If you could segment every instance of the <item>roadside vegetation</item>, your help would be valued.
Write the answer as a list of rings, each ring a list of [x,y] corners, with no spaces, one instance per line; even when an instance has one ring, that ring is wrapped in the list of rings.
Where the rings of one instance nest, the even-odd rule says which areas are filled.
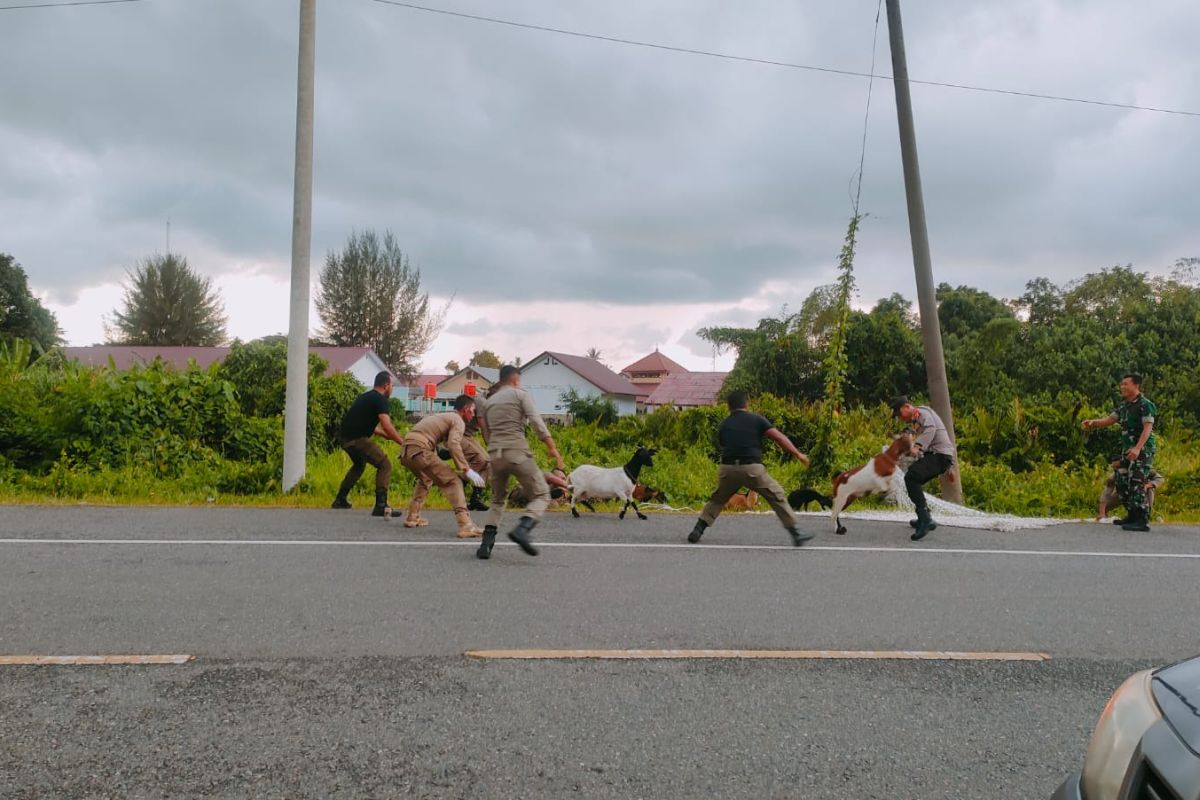
[[[1129,267],[1106,268],[1061,288],[1037,278],[1017,300],[1002,300],[970,287],[938,286],[939,309],[966,500],[972,508],[1026,516],[1091,517],[1111,459],[1121,450],[1116,428],[1083,433],[1080,420],[1107,415],[1117,404],[1115,386],[1127,370],[1144,374],[1146,394],[1159,405],[1157,468],[1168,480],[1156,499],[1155,514],[1169,521],[1200,521],[1200,295],[1195,274],[1199,259],[1181,259],[1169,278],[1152,278]],[[223,364],[179,371],[158,363],[125,372],[66,363],[54,345],[53,318],[46,318],[48,342],[24,335],[17,322],[34,317],[16,307],[0,323],[0,502],[62,502],[328,506],[349,463],[334,438],[343,412],[364,388],[348,375],[329,376],[320,358],[310,358],[307,474],[294,492],[280,492],[286,362],[285,342],[236,343]],[[738,356],[724,390],[747,389],[754,409],[765,414],[814,459],[808,470],[771,447],[768,466],[788,490],[806,485],[827,489],[831,476],[878,453],[898,427],[885,402],[900,393],[922,402],[925,379],[917,320],[907,299],[893,294],[868,311],[851,309],[854,219],[842,254],[839,283],[813,291],[798,312],[765,318],[752,328],[708,328],[699,333],[717,348],[733,348]],[[553,431],[568,464],[622,465],[641,443],[660,449],[643,480],[667,493],[672,506],[698,509],[715,484],[715,432],[725,409],[712,407],[617,418],[611,404],[596,398],[568,396],[576,423]],[[396,469],[391,502],[400,506],[412,490],[411,475]],[[370,505],[370,481],[361,481],[351,502]],[[393,418],[402,433],[407,428],[402,408],[393,402]],[[6,262],[17,290],[25,274]],[[431,504],[445,504],[435,492]]]

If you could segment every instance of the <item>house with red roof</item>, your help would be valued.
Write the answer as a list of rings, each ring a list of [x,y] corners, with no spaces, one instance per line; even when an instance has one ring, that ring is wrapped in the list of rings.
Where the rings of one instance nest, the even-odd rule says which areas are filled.
[[[728,372],[682,372],[666,375],[643,403],[645,411],[653,411],[663,407],[673,407],[679,409],[691,407],[717,405],[719,396]]]
[[[669,374],[689,372],[686,368],[664,355],[656,347],[655,351],[627,366],[621,370],[621,374],[638,388],[648,387],[647,395]]]
[[[640,390],[627,380],[599,362],[584,356],[545,351],[521,366],[521,384],[531,395],[540,414],[546,417],[563,417],[568,413],[562,395],[573,389],[580,396],[603,396],[613,401],[620,416],[635,414],[637,410],[637,397]]]

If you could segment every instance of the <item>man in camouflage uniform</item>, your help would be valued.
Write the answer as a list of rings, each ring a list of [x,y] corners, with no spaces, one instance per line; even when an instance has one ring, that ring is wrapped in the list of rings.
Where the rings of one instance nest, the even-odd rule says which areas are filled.
[[[1119,424],[1122,441],[1122,452],[1116,475],[1116,489],[1128,515],[1113,522],[1128,531],[1149,531],[1149,507],[1146,494],[1146,486],[1153,473],[1153,459],[1156,449],[1156,439],[1153,428],[1157,413],[1156,405],[1141,393],[1142,375],[1129,372],[1123,377],[1119,386],[1122,401],[1114,411],[1104,418],[1083,420],[1082,426],[1086,430]]]

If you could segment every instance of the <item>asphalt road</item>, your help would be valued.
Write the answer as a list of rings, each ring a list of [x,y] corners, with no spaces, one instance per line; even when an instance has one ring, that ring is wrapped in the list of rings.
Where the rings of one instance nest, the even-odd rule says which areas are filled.
[[[534,532],[544,548],[537,559],[500,544],[489,563],[473,558],[474,544],[455,541],[449,514],[431,512],[432,526],[414,531],[353,511],[59,507],[0,507],[0,655],[190,654],[188,664],[148,666],[0,666],[0,797],[628,797],[987,798],[1046,797],[1082,757],[1088,734],[1109,693],[1133,670],[1200,653],[1200,529],[1159,526],[1145,535],[1087,523],[1007,533],[941,528],[915,545],[902,524],[854,521],[847,537],[833,537],[821,517],[804,520],[819,537],[795,550],[769,514],[723,517],[698,546],[685,545],[691,516],[652,515],[649,521],[554,514]],[[856,660],[479,660],[465,651],[511,648],[1032,651],[1050,656],[1043,662]]]

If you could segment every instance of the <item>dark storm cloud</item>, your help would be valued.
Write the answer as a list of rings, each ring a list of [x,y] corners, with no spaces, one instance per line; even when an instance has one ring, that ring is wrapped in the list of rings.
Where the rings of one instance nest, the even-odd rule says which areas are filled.
[[[367,1],[319,4],[313,269],[356,228],[392,229],[432,292],[479,302],[541,298],[638,304],[734,301],[754,294],[769,281],[795,288],[795,305],[815,286],[832,280],[850,211],[867,91],[864,79],[666,52],[475,22]],[[290,256],[297,5],[293,0],[151,0],[125,5],[6,13],[0,33],[0,186],[0,249],[18,256],[38,289],[65,298],[81,286],[119,279],[127,267],[162,247],[164,222],[207,254],[192,264],[213,275],[247,260],[273,263],[284,277]],[[1061,282],[1119,262],[1159,271],[1181,256],[1198,255],[1200,119],[917,85],[912,86],[936,277],[1011,295],[1039,274]],[[1173,0],[1144,4],[1037,0],[981,5],[941,1],[905,6],[910,75],[926,79],[1198,110],[1200,65],[1190,33],[1200,22],[1196,4]],[[464,1],[437,7],[619,37],[858,71],[869,69],[876,3],[674,2],[651,4],[496,4]],[[861,295],[911,294],[912,270],[891,83],[874,84],[864,176],[862,230],[856,267]],[[891,74],[885,25],[880,27],[877,72]]]

